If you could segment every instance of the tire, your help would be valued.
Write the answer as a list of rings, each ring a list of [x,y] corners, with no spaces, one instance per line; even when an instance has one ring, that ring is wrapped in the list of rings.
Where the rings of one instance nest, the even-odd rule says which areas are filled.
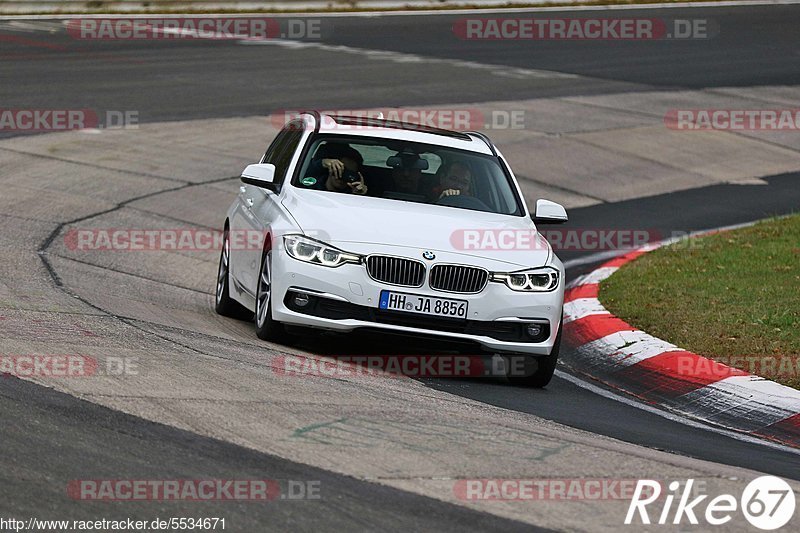
[[[524,375],[507,375],[508,382],[514,386],[532,388],[543,388],[547,386],[553,377],[557,364],[560,349],[562,326],[560,323],[559,331],[555,340],[554,345],[549,355],[536,357],[521,354],[508,356],[504,356],[507,374],[511,367],[508,361],[513,358],[524,357]]]
[[[284,325],[272,318],[272,301],[271,284],[272,286],[271,261],[272,253],[269,249],[264,255],[259,272],[259,277],[257,285],[256,302],[256,309],[254,319],[256,334],[260,339],[275,342],[285,342],[290,339],[290,335],[288,334]]]
[[[223,233],[223,243],[219,261],[217,281],[215,291],[215,310],[219,315],[235,318],[248,318],[250,315],[246,308],[231,298],[229,290],[230,276],[230,250],[229,231],[227,226]]]

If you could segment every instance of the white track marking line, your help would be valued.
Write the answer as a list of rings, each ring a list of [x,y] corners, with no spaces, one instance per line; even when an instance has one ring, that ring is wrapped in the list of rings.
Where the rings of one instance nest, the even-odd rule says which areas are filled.
[[[629,250],[608,250],[610,251],[598,252],[564,262],[565,269],[573,268],[579,266],[590,264],[613,259],[630,252]]]
[[[537,78],[542,79],[577,79],[584,76],[540,69],[520,68],[502,65],[489,64],[463,60],[439,58],[399,52],[359,48],[342,45],[333,45],[316,42],[296,41],[281,39],[243,39],[237,42],[242,45],[256,45],[277,46],[289,49],[311,49],[356,55],[375,60],[383,60],[401,63],[444,65],[452,67],[487,71],[496,76],[518,79]]]
[[[239,45],[257,45],[276,46],[287,49],[313,49],[360,56],[375,60],[384,60],[399,63],[404,63],[445,65],[457,68],[465,68],[488,71],[492,74],[501,77],[520,79],[577,79],[583,76],[547,70],[521,68],[502,65],[488,64],[462,60],[438,58],[384,50],[358,48],[341,45],[331,45],[318,42],[299,41],[279,38],[269,39],[237,35],[236,40]],[[197,30],[177,29],[158,29],[154,32],[165,34],[182,35],[203,38]],[[208,40],[223,39],[229,36],[218,33],[214,33]]]
[[[58,31],[62,28],[62,23],[55,21],[52,22],[46,21],[10,20],[0,22],[0,31],[7,31],[25,33],[52,33]]]
[[[714,426],[644,404],[632,399],[612,392],[608,390],[585,381],[561,370],[556,370],[556,376],[577,386],[598,395],[647,412],[686,426],[716,433],[743,442],[760,445],[800,456],[800,450],[734,431]]]

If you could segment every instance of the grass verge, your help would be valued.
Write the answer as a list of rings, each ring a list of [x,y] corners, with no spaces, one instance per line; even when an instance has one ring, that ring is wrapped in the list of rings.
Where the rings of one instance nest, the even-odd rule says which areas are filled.
[[[600,300],[606,308],[635,327],[690,351],[796,388],[800,388],[800,214],[761,222],[754,226],[680,242],[651,252],[626,265],[600,285]]]
[[[50,15],[79,14],[94,15],[99,14],[136,15],[160,13],[165,14],[222,14],[255,13],[297,14],[308,13],[346,13],[392,11],[445,11],[471,9],[484,9],[488,11],[503,9],[550,8],[581,6],[587,7],[600,6],[631,6],[651,4],[669,4],[723,2],[731,0],[588,0],[566,1],[553,0],[542,3],[537,2],[511,1],[505,4],[493,5],[486,5],[479,2],[473,4],[466,2],[460,5],[402,5],[402,0],[398,0],[397,4],[384,7],[360,7],[357,0],[351,2],[344,0],[331,0],[325,7],[311,8],[287,8],[269,7],[268,3],[261,9],[242,9],[221,7],[225,0],[218,1],[208,0],[208,4],[215,4],[214,8],[202,8],[197,5],[205,2],[201,0],[192,5],[171,5],[167,2],[143,1],[142,9],[117,9],[114,0],[87,1],[71,5],[67,4],[62,8],[47,10],[32,9],[23,13],[10,12],[4,14],[3,5],[26,4],[25,0],[0,0],[0,14],[25,16],[26,15]],[[57,4],[59,0],[53,0],[52,4]]]

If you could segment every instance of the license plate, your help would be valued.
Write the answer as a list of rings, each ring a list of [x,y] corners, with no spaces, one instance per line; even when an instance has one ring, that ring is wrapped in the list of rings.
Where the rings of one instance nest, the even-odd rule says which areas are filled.
[[[467,301],[417,295],[383,290],[380,295],[379,308],[385,310],[401,311],[405,312],[432,315],[436,316],[466,319],[468,310],[468,303]]]

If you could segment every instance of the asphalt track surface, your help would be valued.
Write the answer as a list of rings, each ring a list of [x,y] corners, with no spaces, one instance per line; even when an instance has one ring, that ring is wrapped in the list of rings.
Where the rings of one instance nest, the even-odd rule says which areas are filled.
[[[535,79],[496,78],[488,84],[481,72],[435,65],[409,76],[401,63],[364,60],[362,56],[342,52],[335,55],[309,47],[301,57],[275,46],[244,46],[236,42],[172,41],[77,41],[62,31],[53,34],[7,32],[0,42],[0,97],[5,107],[48,107],[139,110],[141,122],[270,114],[281,109],[383,107],[524,99],[539,97],[600,94],[611,92],[732,86],[789,85],[800,83],[796,33],[800,6],[779,6],[701,9],[625,10],[625,17],[712,19],[721,31],[711,39],[638,41],[465,41],[453,37],[452,22],[467,15],[394,16],[381,18],[337,17],[321,19],[322,43],[371,50],[384,50],[441,59],[470,61],[513,68],[532,68],[575,74],[589,78]],[[555,11],[548,16],[571,16]]]
[[[260,531],[268,524],[270,531],[368,530],[379,524],[383,531],[406,531],[433,528],[438,531],[524,531],[537,530],[529,525],[466,509],[399,490],[310,467],[121,413],[14,378],[6,378],[0,388],[0,410],[3,422],[3,458],[0,462],[3,499],[0,510],[4,517],[42,517],[43,505],[60,520],[83,520],[99,518],[97,513],[109,520],[147,520],[195,516],[199,512],[196,502],[171,502],[154,512],[153,502],[102,502],[94,508],[71,505],[62,484],[51,480],[86,479],[89,472],[92,479],[117,479],[127,475],[127,479],[270,479],[280,482],[286,496],[288,480],[311,479],[318,483],[319,499],[288,501],[283,505],[223,501],[203,503],[202,514],[206,517],[228,517],[227,529],[237,531]],[[42,461],[41,450],[55,450],[51,456]]]
[[[142,122],[266,114],[283,108],[399,106],[465,102],[634,91],[800,83],[796,30],[800,17],[800,5],[685,10],[629,11],[628,15],[714,19],[722,32],[710,41],[633,43],[615,42],[465,42],[452,39],[450,15],[373,18],[346,17],[333,19],[323,41],[327,44],[484,63],[522,69],[540,69],[577,74],[582,78],[504,78],[492,84],[479,84],[477,73],[434,66],[422,77],[404,78],[402,63],[368,62],[345,52],[334,58],[311,47],[305,51],[303,65],[279,47],[245,46],[236,43],[174,42],[76,42],[63,33],[17,33],[5,30],[0,39],[0,99],[5,107],[139,109]],[[50,509],[72,515],[75,511],[47,478],[69,478],[93,470],[102,478],[104,461],[125,459],[132,477],[148,478],[148,468],[169,464],[184,475],[217,472],[249,477],[268,471],[272,477],[325,479],[327,486],[346,496],[347,508],[333,506],[316,515],[290,505],[236,513],[258,524],[296,524],[300,530],[317,526],[364,527],[376,523],[397,529],[478,530],[519,529],[521,524],[330,473],[308,467],[121,414],[10,377],[0,383],[0,410],[3,426],[0,512],[33,510],[37,500],[50,495]],[[600,396],[557,377],[547,389],[523,394],[503,382],[426,380],[430,387],[652,448],[800,479],[799,456],[681,424]],[[798,175],[767,177],[768,186],[727,185],[571,210],[571,226],[660,228],[664,233],[712,228],[790,212],[800,207]],[[338,340],[349,345],[349,352],[370,348],[370,336]],[[54,450],[46,462],[30,449]],[[591,267],[588,263],[567,272],[571,277]],[[563,253],[562,260],[576,259],[578,255]],[[105,443],[100,452],[95,451],[96,442]],[[261,68],[268,54],[270,68]],[[136,514],[126,505],[124,515]]]

